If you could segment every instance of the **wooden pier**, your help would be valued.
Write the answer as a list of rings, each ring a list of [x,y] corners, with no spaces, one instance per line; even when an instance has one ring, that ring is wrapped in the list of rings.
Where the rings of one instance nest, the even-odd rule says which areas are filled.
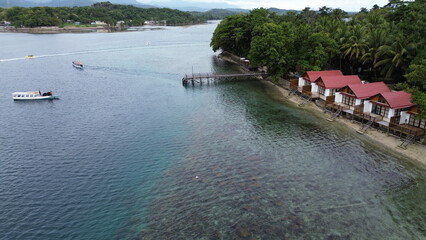
[[[182,85],[186,85],[191,82],[193,86],[196,82],[202,84],[203,80],[207,80],[208,82],[211,78],[212,80],[221,79],[243,78],[256,77],[265,77],[268,75],[265,73],[243,73],[223,74],[202,73],[198,73],[200,74],[190,74],[192,75],[185,74],[185,75],[182,79]]]

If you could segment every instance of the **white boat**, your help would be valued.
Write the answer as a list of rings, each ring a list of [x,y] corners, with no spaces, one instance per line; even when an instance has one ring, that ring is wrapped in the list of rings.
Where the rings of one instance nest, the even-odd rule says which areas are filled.
[[[26,92],[16,92],[12,93],[13,100],[17,101],[18,100],[48,100],[59,99],[59,96],[57,95],[53,95],[52,91],[44,93],[42,93],[39,91],[28,91]]]
[[[72,63],[73,67],[80,68],[78,69],[83,69],[83,64],[81,62],[77,61],[73,61]]]

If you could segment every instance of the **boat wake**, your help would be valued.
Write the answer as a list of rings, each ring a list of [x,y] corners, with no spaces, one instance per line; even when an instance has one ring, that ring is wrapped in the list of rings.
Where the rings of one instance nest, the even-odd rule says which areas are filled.
[[[167,48],[186,47],[201,46],[206,44],[204,43],[199,43],[195,44],[184,44],[162,45],[155,45],[147,44],[146,46],[130,47],[117,48],[107,49],[92,50],[84,51],[73,52],[63,53],[48,54],[40,55],[35,55],[31,57],[31,59],[42,58],[54,57],[61,56],[77,55],[84,54],[98,53],[107,52],[115,52],[131,50],[140,49],[156,49]],[[0,59],[0,62],[5,62],[23,60],[29,60],[28,57],[20,57],[18,58]]]
[[[16,58],[4,59],[0,59],[0,62],[6,62],[11,61],[22,60],[26,59],[23,57],[21,58]]]

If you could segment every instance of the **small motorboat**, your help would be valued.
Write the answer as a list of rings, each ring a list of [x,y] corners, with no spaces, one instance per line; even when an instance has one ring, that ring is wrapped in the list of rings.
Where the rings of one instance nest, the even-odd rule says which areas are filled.
[[[83,63],[82,63],[78,61],[73,61],[72,63],[73,67],[80,69],[83,69]]]
[[[18,100],[48,100],[59,99],[59,96],[57,95],[53,95],[52,91],[44,93],[42,93],[39,91],[28,91],[26,92],[16,92],[12,93],[13,100],[17,101]]]
[[[25,56],[26,59],[30,59],[34,58],[34,55],[29,55]]]

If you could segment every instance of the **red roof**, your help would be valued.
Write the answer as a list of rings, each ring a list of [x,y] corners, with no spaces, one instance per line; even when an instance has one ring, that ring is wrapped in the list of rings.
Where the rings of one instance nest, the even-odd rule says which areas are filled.
[[[399,109],[413,106],[415,104],[411,103],[411,94],[403,91],[396,91],[394,92],[388,92],[380,93],[383,97],[388,103],[392,109]]]
[[[315,82],[319,77],[324,76],[343,76],[342,72],[339,70],[328,70],[324,71],[309,71],[305,73],[304,78],[310,81],[311,82]]]
[[[320,81],[321,79],[324,84],[324,87],[327,89],[335,89],[342,88],[350,84],[357,84],[362,83],[358,75],[347,75],[345,76],[322,76],[317,79],[316,82]]]
[[[357,99],[365,99],[378,94],[380,93],[389,92],[391,91],[388,87],[384,82],[374,82],[376,83],[358,84],[349,84],[348,87],[352,90],[354,94]]]

